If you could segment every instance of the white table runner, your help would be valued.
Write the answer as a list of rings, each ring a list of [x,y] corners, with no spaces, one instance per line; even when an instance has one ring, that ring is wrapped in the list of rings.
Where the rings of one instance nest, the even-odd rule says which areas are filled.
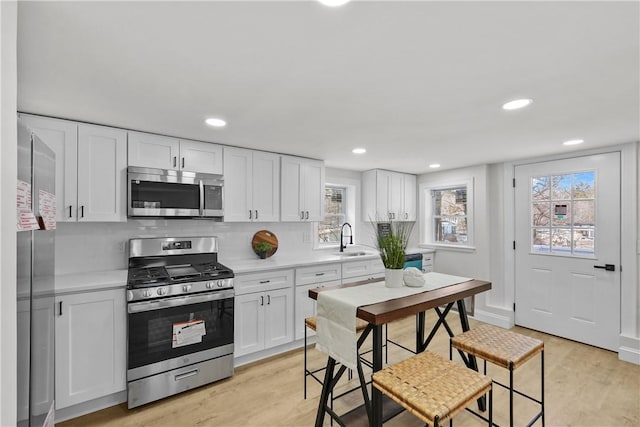
[[[317,299],[317,337],[316,348],[351,369],[356,369],[357,357],[356,314],[358,307],[383,302],[432,290],[468,281],[473,279],[431,272],[424,274],[425,282],[424,287],[410,287],[390,288],[386,287],[384,282],[378,282],[357,286],[319,292]]]

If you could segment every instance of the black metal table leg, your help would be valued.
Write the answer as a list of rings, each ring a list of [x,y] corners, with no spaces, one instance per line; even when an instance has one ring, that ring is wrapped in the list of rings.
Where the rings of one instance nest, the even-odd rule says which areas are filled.
[[[373,373],[382,369],[382,325],[374,325],[373,330],[373,342],[372,346],[373,354]],[[381,427],[383,422],[382,399],[382,394],[376,387],[372,387],[371,400],[372,418],[370,421],[372,427]]]
[[[333,374],[336,362],[333,358],[329,357],[328,359],[323,386],[319,402],[315,425],[315,427],[322,427],[324,421],[325,409],[327,404],[328,398],[332,390],[331,384],[333,379]]]
[[[424,340],[425,328],[426,312],[420,312],[416,314],[416,354],[421,352],[424,350],[423,346]]]

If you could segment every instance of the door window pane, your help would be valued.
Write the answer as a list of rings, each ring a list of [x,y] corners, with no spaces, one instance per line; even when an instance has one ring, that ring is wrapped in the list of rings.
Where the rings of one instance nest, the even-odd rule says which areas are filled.
[[[531,222],[531,251],[535,253],[546,253],[582,256],[595,256],[595,212],[596,196],[595,191],[596,175],[595,171],[585,171],[576,173],[531,177],[531,202],[530,206]]]

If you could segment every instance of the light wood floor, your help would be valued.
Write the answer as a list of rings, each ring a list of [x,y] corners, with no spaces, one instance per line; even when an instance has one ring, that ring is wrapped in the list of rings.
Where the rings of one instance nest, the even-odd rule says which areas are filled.
[[[303,400],[303,350],[295,351],[236,369],[234,377],[128,411],[125,403],[59,424],[62,427],[85,426],[219,426],[313,426],[321,387],[310,378],[308,382],[308,399]],[[640,426],[640,366],[619,361],[615,353],[517,327],[515,331],[541,339],[545,342],[545,378],[546,426]],[[540,362],[537,356],[515,372],[515,386],[534,396],[539,396]],[[389,336],[413,349],[415,323],[413,317],[389,325]],[[500,425],[508,425],[508,393],[497,386],[494,393],[494,421]],[[524,426],[536,410],[535,405],[525,399],[516,397],[516,426]],[[386,423],[385,426],[424,426],[409,413],[404,412]],[[448,335],[441,329],[429,349],[448,356]],[[353,393],[334,404],[338,412],[359,405],[362,401],[361,395]],[[454,419],[454,426],[480,426],[486,424],[464,411]],[[503,382],[508,382],[508,371],[489,365],[487,374]],[[309,365],[318,366],[326,363],[326,358],[315,349],[309,348]],[[390,345],[390,362],[394,363],[411,355]],[[456,333],[460,331],[459,325],[455,325],[450,315],[450,323]],[[428,313],[428,323],[435,321],[435,314]],[[478,322],[471,320],[472,327]],[[329,425],[327,415],[325,425]]]

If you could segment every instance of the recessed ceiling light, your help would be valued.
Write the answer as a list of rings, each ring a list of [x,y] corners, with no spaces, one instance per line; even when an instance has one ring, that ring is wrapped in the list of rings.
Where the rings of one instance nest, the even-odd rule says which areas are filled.
[[[362,154],[366,153],[366,149],[364,148],[355,148],[351,151],[355,154]]]
[[[222,127],[226,126],[226,121],[219,118],[209,118],[205,120],[206,124],[207,124],[213,127]]]
[[[328,6],[333,7],[341,6],[349,2],[351,0],[317,0],[324,5]]]
[[[533,102],[532,99],[516,99],[503,104],[502,108],[505,110],[514,110],[518,109],[523,108],[529,105]]]
[[[434,164],[430,164],[429,167],[432,168],[439,168],[441,165],[437,163],[432,163]]]
[[[573,145],[577,145],[582,143],[585,141],[581,139],[576,139],[574,140],[570,140],[563,142],[563,145],[569,146]]]

